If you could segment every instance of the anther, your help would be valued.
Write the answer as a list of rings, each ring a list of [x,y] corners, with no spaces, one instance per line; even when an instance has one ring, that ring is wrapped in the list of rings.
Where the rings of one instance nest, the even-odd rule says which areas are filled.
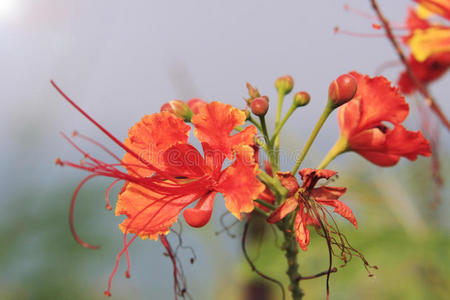
[[[125,272],[125,277],[128,278],[130,278],[130,274],[128,270]]]
[[[58,165],[63,166],[64,165],[60,158],[56,158],[55,160],[55,164]]]
[[[111,297],[111,293],[108,291],[104,291],[104,295],[108,297]]]

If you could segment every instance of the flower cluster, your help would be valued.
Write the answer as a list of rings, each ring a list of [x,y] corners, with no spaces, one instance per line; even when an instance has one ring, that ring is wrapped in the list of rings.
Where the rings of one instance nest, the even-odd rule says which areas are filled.
[[[247,84],[250,98],[246,99],[247,108],[242,110],[220,102],[207,103],[199,99],[192,99],[186,103],[180,100],[169,101],[161,107],[161,112],[147,115],[129,129],[128,136],[123,143],[93,119],[66,95],[52,82],[54,86],[66,100],[125,151],[123,158],[119,158],[101,144],[89,138],[79,135],[103,149],[115,159],[114,163],[103,162],[79,148],[70,138],[65,137],[85,157],[80,164],[57,159],[57,164],[83,170],[90,173],[79,185],[74,194],[71,207],[71,229],[76,240],[85,247],[95,248],[85,242],[77,235],[73,225],[73,209],[78,192],[85,182],[96,176],[113,177],[113,182],[106,192],[108,209],[112,209],[108,197],[111,187],[120,181],[124,183],[115,206],[115,214],[126,216],[119,226],[124,235],[124,246],[118,257],[105,294],[110,296],[111,282],[121,257],[136,238],[160,240],[167,250],[176,270],[177,260],[165,236],[181,214],[191,227],[201,227],[208,223],[212,215],[215,196],[220,193],[224,196],[226,209],[239,220],[255,211],[267,218],[267,222],[274,225],[284,234],[286,256],[289,260],[297,255],[297,246],[306,251],[310,240],[310,232],[307,226],[314,226],[317,232],[326,239],[330,254],[330,269],[325,273],[329,279],[332,264],[331,253],[347,263],[348,256],[356,255],[362,259],[366,267],[371,267],[360,252],[352,248],[327,209],[329,207],[357,227],[357,221],[351,209],[338,199],[346,192],[346,187],[316,186],[321,179],[330,180],[337,172],[325,168],[339,154],[350,151],[356,152],[371,162],[381,166],[390,166],[396,164],[402,156],[414,161],[418,155],[430,156],[430,146],[421,133],[407,130],[401,124],[407,116],[409,108],[404,99],[385,77],[370,77],[352,71],[341,76],[330,84],[328,99],[322,114],[291,171],[280,171],[280,142],[279,135],[284,125],[293,113],[310,102],[310,95],[302,90],[294,94],[292,104],[285,116],[281,119],[281,109],[285,96],[293,90],[294,80],[289,76],[280,77],[275,84],[279,97],[274,132],[269,136],[265,116],[269,109],[269,98],[260,94],[258,90]],[[316,169],[304,168],[300,170],[301,186],[295,176],[302,162],[326,119],[337,107],[341,134],[336,144]],[[297,272],[298,264],[290,262],[288,272],[292,286],[292,295],[299,295]],[[191,126],[202,147],[201,151],[187,141]],[[263,169],[259,164],[258,155],[260,149],[266,151],[268,158]],[[334,254],[333,245],[339,249],[340,254]],[[131,240],[126,239],[129,234],[134,235]],[[252,123],[243,128],[246,121]],[[177,293],[184,294],[175,287]]]

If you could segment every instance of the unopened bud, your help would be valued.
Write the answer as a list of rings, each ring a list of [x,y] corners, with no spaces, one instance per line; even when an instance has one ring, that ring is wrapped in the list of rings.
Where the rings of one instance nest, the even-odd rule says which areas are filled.
[[[250,106],[252,113],[258,116],[263,116],[267,113],[269,106],[269,102],[268,104],[267,98],[263,97],[259,97],[254,99],[253,100],[250,105]]]
[[[160,110],[161,112],[166,111],[170,112],[174,114],[178,117],[188,122],[191,120],[192,115],[193,115],[191,110],[187,104],[180,100],[172,100],[162,105]]]
[[[279,93],[283,93],[285,95],[291,92],[293,88],[294,84],[294,81],[292,77],[288,75],[278,78],[275,82],[275,86],[277,90]]]
[[[246,85],[248,90],[248,93],[250,97],[250,99],[252,99],[260,97],[260,95],[259,91],[255,88],[249,83],[247,81]]]
[[[300,91],[295,94],[293,100],[293,104],[297,107],[299,107],[307,105],[310,101],[310,94],[304,91]]]
[[[197,98],[193,98],[188,101],[187,100],[187,104],[191,110],[193,114],[197,114],[199,112],[200,108],[207,104],[205,101]]]
[[[331,83],[329,87],[328,93],[328,97],[329,101],[332,101],[335,108],[339,106],[344,104],[353,98],[356,92],[357,88],[357,81],[351,74],[345,74],[340,76]]]

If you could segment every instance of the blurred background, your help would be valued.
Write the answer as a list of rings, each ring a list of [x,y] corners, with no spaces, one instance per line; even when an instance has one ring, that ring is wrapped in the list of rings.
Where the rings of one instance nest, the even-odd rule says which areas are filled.
[[[329,83],[340,74],[353,70],[372,75],[386,62],[396,61],[397,57],[387,39],[380,37],[355,37],[334,33],[335,26],[354,32],[381,34],[371,28],[374,21],[343,9],[345,4],[373,15],[368,1],[349,0],[307,1],[232,0],[224,1],[150,1],[0,0],[0,95],[2,104],[0,134],[3,146],[1,162],[0,233],[0,299],[103,299],[108,277],[121,246],[120,219],[104,209],[104,192],[110,181],[103,179],[92,180],[80,193],[75,219],[79,234],[89,242],[102,245],[95,251],[82,248],[72,238],[68,224],[69,202],[74,189],[85,175],[80,171],[54,166],[56,157],[77,162],[81,157],[60,135],[75,130],[104,143],[118,154],[123,155],[104,135],[64,101],[49,84],[51,78],[82,107],[121,140],[126,137],[128,129],[144,115],[157,112],[163,103],[174,98],[185,100],[196,97],[209,101],[218,100],[244,108],[245,83],[249,82],[275,101],[274,80],[289,73],[295,80],[294,91],[307,90],[312,96],[311,103],[289,120],[281,140],[284,153],[299,151],[321,113],[325,102]],[[350,187],[343,200],[354,210],[360,229],[355,230],[342,219],[337,221],[355,248],[361,251],[371,263],[380,266],[374,277],[369,278],[361,262],[355,259],[331,277],[331,299],[449,299],[449,189],[446,178],[450,171],[448,156],[450,148],[448,131],[442,128],[438,150],[444,185],[439,191],[433,182],[430,159],[420,158],[414,163],[404,160],[392,168],[379,168],[352,153],[341,156],[329,166],[341,174],[335,185]],[[212,222],[200,230],[190,228],[181,220],[183,245],[193,246],[196,256],[194,264],[190,264],[191,253],[187,249],[180,252],[190,293],[194,299],[280,299],[278,287],[259,279],[243,259],[240,241],[242,226],[238,224],[229,229],[236,239],[222,231],[220,217],[225,211],[223,201],[217,198]],[[113,282],[113,299],[173,299],[172,267],[160,243],[138,240],[131,247],[131,279],[123,277],[126,265],[122,263]],[[249,246],[250,255],[261,270],[281,280],[285,281],[285,262],[272,229],[259,222],[253,226]],[[299,255],[300,271],[307,276],[327,269],[326,243],[313,232],[310,248]],[[303,166],[315,167],[338,137],[337,121],[334,114],[326,123]],[[392,22],[403,23],[412,0],[380,1],[380,8]],[[449,91],[450,75],[429,86],[448,117],[450,113]],[[307,299],[325,299],[325,278],[301,282]],[[419,111],[425,111],[418,96],[407,99],[412,110],[406,123],[409,130],[420,130]],[[382,74],[395,81],[401,69],[400,65],[383,70]],[[106,156],[84,143],[83,148],[106,160]],[[294,158],[285,154],[284,166],[291,166]],[[233,225],[233,217],[225,214],[222,222]],[[274,108],[269,113],[269,124],[274,121]],[[176,245],[178,236],[172,234],[169,239]]]

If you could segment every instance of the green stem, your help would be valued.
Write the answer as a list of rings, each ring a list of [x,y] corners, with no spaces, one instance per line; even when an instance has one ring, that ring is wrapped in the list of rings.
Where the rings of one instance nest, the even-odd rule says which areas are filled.
[[[297,172],[300,166],[309,150],[317,135],[323,125],[328,117],[334,109],[334,108],[331,101],[329,101],[322,114],[320,118],[316,124],[299,157],[294,167],[291,172],[294,174]]]
[[[295,110],[296,110],[297,106],[293,104],[289,109],[285,116],[279,125],[277,126],[275,131],[271,139],[271,143],[274,143],[276,138],[277,138],[281,130],[286,122]]]
[[[271,165],[273,166],[275,165],[275,161],[272,145],[270,142],[270,141],[266,124],[264,115],[259,117],[260,118],[262,131],[266,145],[266,146],[265,150],[267,154]]]
[[[297,279],[301,276],[298,271],[299,266],[297,261],[298,249],[298,244],[296,240],[295,235],[291,232],[287,232],[285,229],[284,234],[284,245],[285,256],[287,261],[288,267],[286,273],[288,275],[290,282],[289,289],[291,292],[293,300],[298,300],[302,299],[303,293],[300,287],[300,281]]]
[[[267,212],[260,208],[256,206],[255,205],[254,210],[263,216],[268,217],[269,215]]]
[[[272,210],[275,210],[276,207],[273,205],[263,200],[259,199],[255,199],[254,201],[265,207],[266,207]]]
[[[282,203],[286,198],[288,191],[281,183],[277,177],[272,177],[263,171],[262,171],[258,174],[258,178],[270,188],[273,193],[274,191],[277,202],[278,203]]]
[[[338,155],[350,150],[349,147],[348,143],[348,139],[344,136],[341,135],[335,144],[324,158],[320,164],[317,168],[318,169],[324,169],[332,160],[338,156]]]
[[[262,128],[258,121],[252,118],[252,116],[249,116],[248,121],[252,123],[260,132],[262,132]]]
[[[281,114],[283,102],[284,101],[285,93],[283,92],[279,92],[278,95],[278,101],[276,117],[275,122],[275,128],[278,128],[280,125]],[[275,135],[274,134],[275,138],[273,142],[275,155],[275,167],[277,171],[279,168],[279,154],[280,140],[279,135]]]

